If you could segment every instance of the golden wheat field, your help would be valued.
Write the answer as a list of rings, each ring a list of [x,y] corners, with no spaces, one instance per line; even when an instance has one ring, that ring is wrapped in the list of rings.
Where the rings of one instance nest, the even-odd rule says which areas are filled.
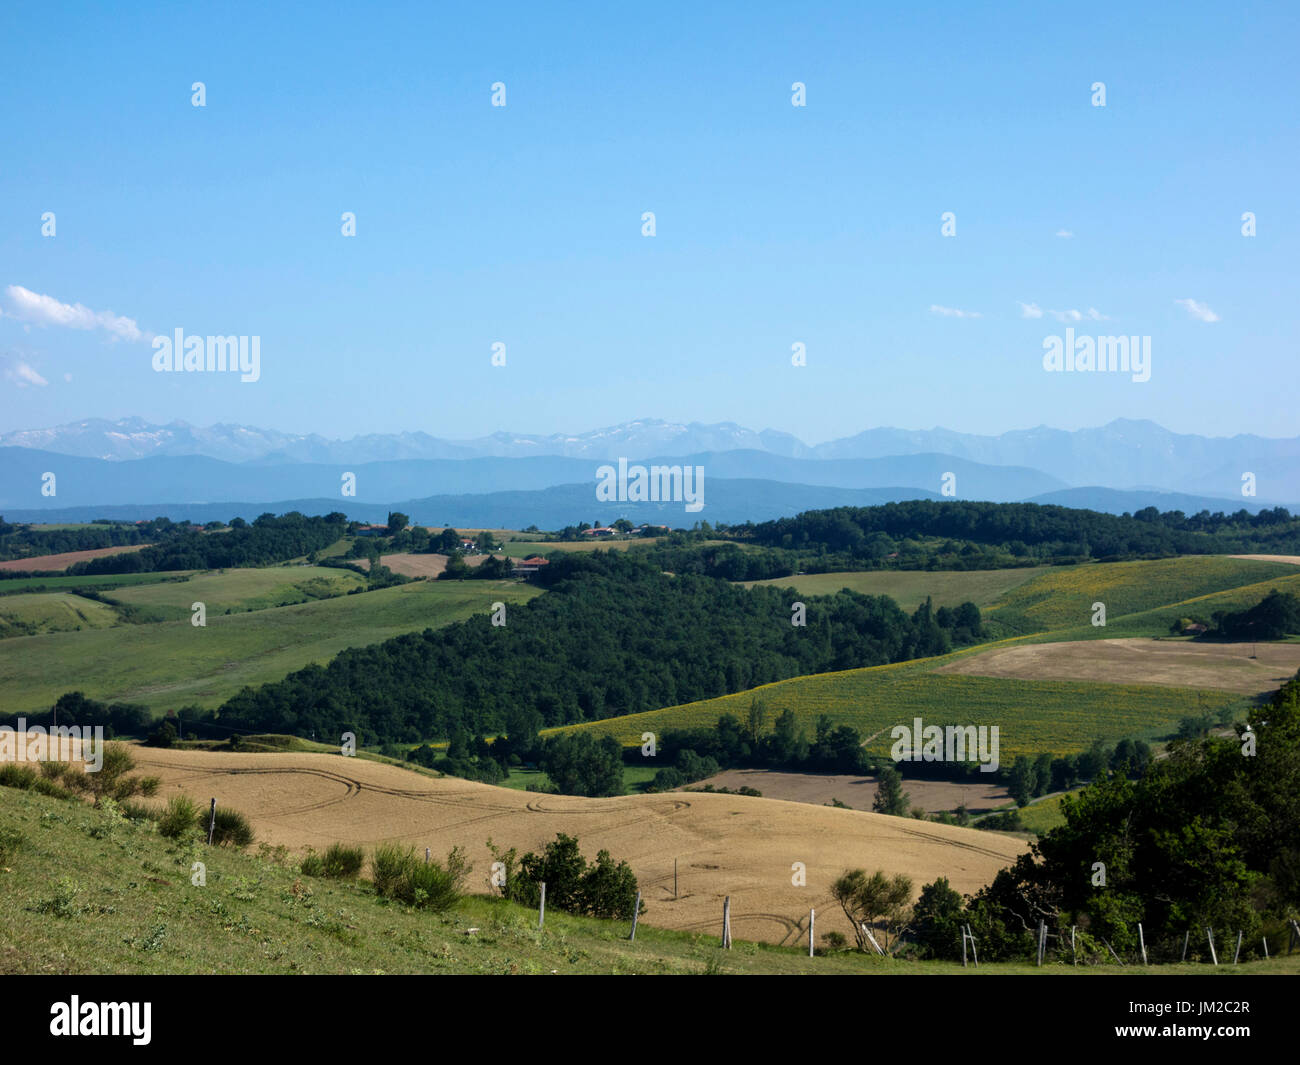
[[[369,847],[381,841],[401,841],[443,856],[452,846],[464,846],[474,866],[469,890],[486,893],[491,857],[484,843],[537,851],[560,831],[577,837],[589,859],[602,847],[632,866],[647,901],[646,923],[672,929],[699,931],[720,927],[723,897],[731,896],[734,936],[776,943],[797,941],[811,906],[817,910],[818,929],[851,932],[828,891],[832,881],[848,867],[910,875],[915,891],[942,875],[961,893],[975,892],[1025,849],[1019,838],[914,820],[772,799],[697,793],[680,793],[596,799],[519,792],[450,778],[436,779],[380,763],[325,754],[235,754],[136,747],[137,772],[162,778],[156,802],[183,791],[205,806],[211,797],[246,814],[260,841],[300,850],[338,842]],[[793,885],[795,862],[805,863],[807,886]],[[673,899],[674,859],[678,864],[679,898]]]
[[[937,668],[935,673],[1041,680],[1100,681],[1117,684],[1151,684],[1216,689],[1250,695],[1272,692],[1296,674],[1300,666],[1300,643],[1203,643],[1145,638],[1123,638],[997,647],[984,653],[965,657]]]

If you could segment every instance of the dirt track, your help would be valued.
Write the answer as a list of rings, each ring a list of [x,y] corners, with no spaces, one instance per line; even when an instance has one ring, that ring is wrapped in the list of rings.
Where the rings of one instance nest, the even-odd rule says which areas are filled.
[[[934,672],[1023,679],[1096,681],[1121,684],[1142,684],[1219,689],[1244,694],[1255,694],[1275,690],[1300,670],[1300,644],[1274,643],[1207,643],[1139,638],[1128,638],[1009,646],[960,659]]]
[[[212,796],[248,815],[260,840],[293,848],[322,848],[335,841],[369,846],[386,839],[408,842],[441,856],[453,845],[465,846],[473,865],[471,890],[484,892],[491,859],[484,841],[535,851],[560,832],[576,835],[589,859],[602,847],[631,865],[645,894],[648,924],[680,929],[709,930],[719,926],[723,896],[731,895],[735,936],[781,943],[798,939],[810,907],[817,908],[819,930],[850,932],[828,889],[833,879],[850,866],[910,875],[916,889],[944,875],[958,892],[974,892],[1023,851],[1022,841],[996,834],[862,812],[767,799],[691,793],[592,799],[524,793],[449,778],[435,779],[374,762],[321,754],[233,754],[136,748],[137,771],[162,777],[158,802],[183,790],[205,806]],[[792,862],[806,863],[807,887],[792,887]],[[678,859],[680,898],[673,900],[673,858]]]

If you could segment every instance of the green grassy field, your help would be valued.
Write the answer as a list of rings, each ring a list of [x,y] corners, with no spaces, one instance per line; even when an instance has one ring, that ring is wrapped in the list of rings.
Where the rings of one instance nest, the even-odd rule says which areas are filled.
[[[206,572],[180,582],[147,584],[117,589],[107,594],[111,599],[136,607],[154,620],[189,620],[193,602],[203,602],[209,616],[290,605],[346,594],[350,589],[364,587],[366,582],[358,573],[334,568],[301,565],[234,569]]]
[[[526,791],[529,785],[546,785],[550,783],[549,777],[542,770],[521,768],[512,768],[509,777],[500,785],[513,790]],[[652,767],[624,765],[623,770],[624,789],[627,794],[636,794],[644,792],[658,770]]]
[[[167,582],[184,581],[193,571],[107,575],[32,577],[0,580],[0,597],[34,591],[73,591],[84,588],[100,591],[121,587]]]
[[[894,598],[902,609],[911,612],[929,596],[935,607],[955,607],[966,601],[972,602],[983,610],[995,603],[1012,589],[1049,571],[1052,567],[1032,567],[978,571],[938,571],[892,570],[865,572],[842,572],[800,575],[755,582],[746,582],[746,586],[769,585],[794,588],[802,595],[813,596],[834,594],[844,588],[867,595],[885,595]]]
[[[107,628],[118,623],[118,615],[111,606],[64,591],[21,594],[0,597],[0,638],[48,633]]]
[[[960,972],[960,964],[900,961],[846,951],[810,958],[805,951],[734,940],[731,951],[720,950],[717,936],[660,930],[653,925],[654,901],[649,902],[634,943],[627,940],[627,923],[574,917],[549,908],[544,929],[538,930],[535,912],[487,896],[487,869],[473,868],[466,889],[474,893],[443,914],[430,914],[379,898],[368,883],[307,878],[271,851],[208,848],[195,839],[176,844],[159,837],[152,824],[117,820],[84,804],[0,787],[0,831],[19,832],[21,840],[0,871],[0,974],[143,974],[249,973],[372,974],[857,974],[922,975]],[[1036,970],[1031,962],[983,965],[968,974],[1097,975],[1149,972],[1222,975],[1300,973],[1300,954],[1217,967],[1201,964],[1143,967],[1048,965]],[[207,867],[204,886],[192,884],[191,868],[199,860]]]
[[[1296,565],[1216,556],[1185,556],[1169,559],[1053,567],[1036,577],[1009,590],[993,606],[988,620],[999,622],[1017,621],[1025,626],[1021,631],[1040,632],[1090,626],[1095,601],[1105,603],[1108,627],[1098,635],[1111,636],[1114,619],[1273,580],[1284,579],[1300,582]]]
[[[640,745],[642,732],[660,733],[666,729],[711,726],[726,712],[744,720],[752,698],[766,702],[769,722],[786,709],[793,710],[799,726],[813,736],[819,715],[856,727],[864,737],[875,737],[865,745],[872,753],[887,754],[892,742],[889,729],[921,717],[925,724],[998,725],[1001,763],[1008,764],[1019,754],[1031,755],[1046,751],[1061,755],[1083,751],[1097,738],[1114,741],[1126,737],[1158,738],[1168,734],[1182,717],[1229,708],[1241,712],[1247,701],[1227,692],[1155,686],[1018,680],[933,673],[933,669],[971,651],[938,658],[793,678],[740,693],[633,715],[566,727],[552,731],[585,730],[598,737],[611,734],[625,746]]]
[[[1049,796],[1020,809],[1020,818],[1026,829],[1036,834],[1041,835],[1065,823],[1065,819],[1061,811],[1061,801],[1065,795],[1059,794]]]
[[[312,662],[323,663],[345,648],[378,642],[400,634],[441,626],[489,610],[492,602],[520,603],[540,593],[535,588],[512,581],[417,582],[385,589],[273,609],[227,615],[208,613],[206,628],[194,627],[188,620],[14,638],[0,641],[0,683],[7,713],[47,709],[65,690],[81,690],[91,698],[144,704],[159,713],[185,705],[217,706],[243,687],[278,680]]]

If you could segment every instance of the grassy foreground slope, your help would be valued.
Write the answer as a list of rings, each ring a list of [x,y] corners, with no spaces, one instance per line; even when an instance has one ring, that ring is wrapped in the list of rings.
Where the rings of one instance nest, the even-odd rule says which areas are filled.
[[[159,711],[190,704],[215,708],[243,687],[277,680],[309,664],[326,662],[344,648],[374,643],[405,633],[439,627],[489,609],[492,602],[520,603],[540,593],[535,588],[511,581],[468,581],[460,582],[420,582],[297,605],[228,615],[209,613],[206,627],[195,627],[187,620],[14,638],[0,641],[0,685],[8,713],[47,709],[65,691],[79,689],[91,698],[142,704]],[[138,590],[181,594],[189,583],[151,585]]]
[[[24,839],[0,873],[0,974],[279,973],[354,974],[854,974],[925,975],[959,971],[958,964],[905,962],[846,952],[809,958],[805,948],[773,946],[736,939],[730,952],[719,949],[717,935],[662,930],[641,922],[635,943],[627,941],[627,924],[574,917],[552,910],[539,931],[534,912],[500,900],[470,896],[444,914],[428,914],[379,899],[367,884],[307,879],[273,856],[166,842],[148,826],[113,821],[102,811],[37,794],[0,787],[0,830],[18,830]],[[1215,969],[1204,965],[1161,966],[1153,972],[1300,974],[1299,954]],[[1048,965],[1041,969],[1017,963],[982,966],[967,973],[1126,974],[1147,971],[1137,967]],[[206,885],[191,884],[191,864],[199,859],[206,864]]]

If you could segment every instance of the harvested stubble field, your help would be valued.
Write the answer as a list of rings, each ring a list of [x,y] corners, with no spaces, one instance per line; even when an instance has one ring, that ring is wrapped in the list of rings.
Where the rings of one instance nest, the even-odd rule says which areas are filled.
[[[1300,643],[1227,643],[1141,638],[1124,638],[1006,646],[960,659],[936,669],[936,673],[1022,679],[1043,679],[1151,684],[1218,689],[1245,695],[1255,695],[1276,690],[1300,670]]]
[[[182,791],[204,805],[211,797],[246,814],[262,842],[321,850],[334,841],[367,846],[391,839],[429,848],[439,856],[455,845],[464,846],[475,868],[473,890],[481,891],[492,859],[484,843],[537,851],[560,831],[577,837],[589,858],[603,847],[633,867],[647,902],[647,925],[701,932],[719,927],[723,896],[731,895],[734,935],[774,944],[798,940],[810,907],[818,909],[818,930],[851,932],[828,892],[830,884],[848,866],[908,874],[916,888],[946,875],[956,890],[973,893],[1018,856],[1025,846],[1020,839],[902,818],[774,800],[712,794],[666,794],[597,799],[525,793],[449,778],[435,779],[392,766],[330,754],[239,754],[135,748],[138,771],[163,779],[156,803]],[[806,863],[807,887],[792,886],[792,863]],[[678,859],[680,898],[673,899],[673,860]]]
[[[31,557],[0,562],[0,570],[26,572],[61,571],[72,565],[80,562],[123,553],[138,551],[149,545],[137,545],[121,546]]]
[[[444,554],[412,553],[394,553],[381,556],[380,562],[397,574],[417,578],[436,578],[445,572],[449,556]],[[479,565],[489,556],[485,555],[467,555],[462,559],[471,569]],[[368,570],[370,563],[368,558],[349,560],[364,570]]]

